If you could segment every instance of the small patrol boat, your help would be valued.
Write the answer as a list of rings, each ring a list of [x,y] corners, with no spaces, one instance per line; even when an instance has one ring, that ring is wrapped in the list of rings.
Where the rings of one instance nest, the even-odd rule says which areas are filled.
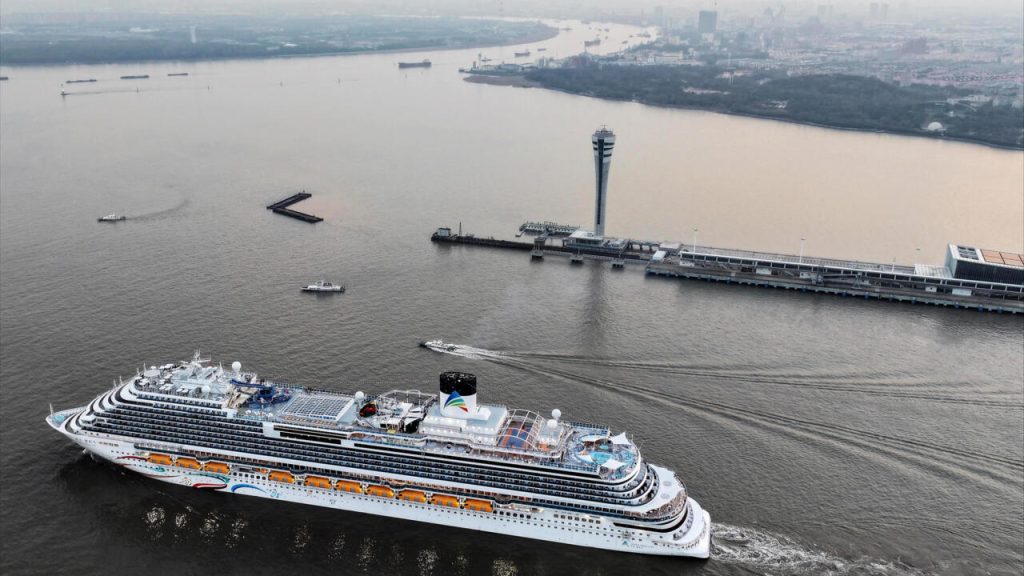
[[[313,284],[307,285],[300,289],[304,292],[345,292],[345,287],[343,286],[334,284],[330,282],[321,280]]]
[[[439,339],[420,342],[420,347],[429,349],[440,352],[451,352],[457,350],[457,345],[453,344],[447,344]]]

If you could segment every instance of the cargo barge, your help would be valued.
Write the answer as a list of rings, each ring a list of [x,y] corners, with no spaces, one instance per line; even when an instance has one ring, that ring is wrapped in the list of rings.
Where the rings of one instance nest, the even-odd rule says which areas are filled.
[[[433,65],[429,59],[425,59],[419,62],[399,62],[397,66],[401,69],[410,68],[429,68]]]

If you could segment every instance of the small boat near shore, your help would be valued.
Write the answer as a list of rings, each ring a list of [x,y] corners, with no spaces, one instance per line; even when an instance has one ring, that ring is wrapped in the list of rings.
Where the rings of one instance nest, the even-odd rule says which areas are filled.
[[[317,292],[340,293],[344,293],[346,289],[341,285],[334,284],[331,282],[321,280],[313,284],[302,286],[301,291],[306,292]]]
[[[530,56],[531,52],[528,50],[521,52],[515,52],[514,55],[516,57],[526,57]]]
[[[117,215],[116,213],[112,213],[105,216],[100,217],[96,220],[99,222],[117,222],[126,220],[126,215]]]
[[[425,59],[419,62],[399,62],[397,66],[401,69],[408,68],[429,68],[433,65],[429,59]]]

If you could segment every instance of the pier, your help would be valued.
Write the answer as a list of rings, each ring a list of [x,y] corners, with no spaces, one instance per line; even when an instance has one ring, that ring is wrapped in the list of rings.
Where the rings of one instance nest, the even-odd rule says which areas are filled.
[[[595,162],[595,215],[593,231],[549,221],[528,221],[519,226],[516,236],[535,235],[533,243],[462,235],[461,222],[457,235],[448,227],[440,227],[431,237],[431,241],[529,251],[531,260],[544,260],[548,255],[568,257],[570,265],[581,266],[587,261],[610,262],[612,269],[643,266],[646,275],[720,282],[890,301],[918,303],[993,312],[1024,313],[1024,254],[982,249],[964,245],[948,244],[943,265],[901,265],[803,256],[803,243],[799,255],[717,248],[697,245],[696,231],[693,244],[624,239],[605,236],[608,174],[616,137],[613,131],[602,125],[590,138]]]
[[[431,237],[432,242],[441,243],[472,245],[527,251],[532,250],[534,245],[532,243],[491,238],[482,238],[471,235],[453,234],[450,228],[439,228]]]
[[[285,215],[294,218],[310,223],[323,222],[323,218],[313,215],[290,209],[289,207],[295,204],[311,197],[311,194],[303,191],[267,206],[267,209],[279,214]]]
[[[541,234],[532,243],[451,233],[451,228],[442,227],[432,235],[431,241],[528,251],[533,260],[542,260],[547,256],[566,257],[571,265],[580,265],[587,261],[610,264],[612,268],[641,267],[648,276],[706,281],[868,299],[931,305],[1001,313],[1024,314],[1024,284],[995,282],[955,276],[957,263],[940,266],[917,264],[912,266],[772,253],[624,239],[600,238],[582,230],[569,236]],[[950,245],[950,253],[973,249]]]

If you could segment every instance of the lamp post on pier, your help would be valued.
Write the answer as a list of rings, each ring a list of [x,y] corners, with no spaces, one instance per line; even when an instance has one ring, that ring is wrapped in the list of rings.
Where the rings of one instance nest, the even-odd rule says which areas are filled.
[[[693,230],[694,237],[693,238],[693,251],[695,254],[697,245],[698,228],[694,227]]]
[[[800,240],[800,248],[798,264],[802,264],[802,261],[804,252],[804,248],[805,238],[802,237]]]

